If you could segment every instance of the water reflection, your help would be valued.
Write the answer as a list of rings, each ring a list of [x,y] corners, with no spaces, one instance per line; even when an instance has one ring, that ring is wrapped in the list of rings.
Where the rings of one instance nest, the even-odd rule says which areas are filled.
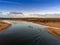
[[[47,27],[41,25],[29,22],[25,22],[17,21],[13,22],[15,21],[7,21],[10,22],[12,25],[10,28],[6,29],[7,30],[1,33],[0,34],[0,41],[2,41],[3,45],[4,43],[10,45],[8,44],[15,45],[19,45],[17,44],[22,45],[60,45],[60,39],[59,39],[52,35],[47,32],[45,28]],[[0,44],[1,44],[2,43],[0,43]]]

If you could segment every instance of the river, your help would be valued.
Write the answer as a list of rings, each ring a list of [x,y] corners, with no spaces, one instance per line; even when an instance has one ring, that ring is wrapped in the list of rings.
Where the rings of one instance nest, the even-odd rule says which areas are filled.
[[[5,30],[5,31],[0,32],[0,40],[1,44],[0,42],[1,45],[4,43],[4,44],[8,44],[9,45],[9,44],[13,45],[17,44],[16,45],[20,44],[21,45],[60,45],[60,39],[57,38],[53,35],[47,32],[49,31],[46,30],[46,26],[41,25],[30,22],[18,21],[8,21],[4,20],[4,22],[6,22],[12,24],[12,26],[6,29]],[[2,41],[2,42],[1,43],[1,41]]]

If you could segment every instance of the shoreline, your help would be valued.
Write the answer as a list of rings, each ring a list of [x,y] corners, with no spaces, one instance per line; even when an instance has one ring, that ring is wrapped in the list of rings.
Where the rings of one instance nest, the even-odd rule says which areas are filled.
[[[42,22],[38,21],[40,22],[35,21],[37,22],[31,21],[27,21],[25,22],[30,22],[35,23],[40,25],[49,26],[51,26],[46,28],[48,32],[57,37],[60,38],[60,29],[56,29],[56,28],[60,28],[60,22]],[[0,25],[3,27],[0,27],[0,31],[4,31],[2,30],[6,29],[12,25],[5,22],[0,22]],[[52,27],[57,27],[55,28],[50,28]],[[18,20],[17,19],[17,21],[18,21]]]
[[[50,28],[46,28],[48,32],[57,37],[58,38],[60,38],[60,29],[56,29]]]
[[[34,23],[46,26],[48,26],[46,29],[48,32],[58,38],[60,38],[60,22],[44,22],[46,23],[42,22],[32,22]]]
[[[4,22],[0,22],[0,32],[5,30],[6,29],[12,25]]]

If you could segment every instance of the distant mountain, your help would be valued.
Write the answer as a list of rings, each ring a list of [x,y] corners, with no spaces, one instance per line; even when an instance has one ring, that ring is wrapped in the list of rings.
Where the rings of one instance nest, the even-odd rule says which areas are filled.
[[[24,17],[24,14],[21,12],[11,12],[4,14],[0,15],[0,17],[11,18],[17,18]]]
[[[25,15],[21,12],[10,12],[8,15],[12,16],[14,18],[19,18],[24,16]]]
[[[60,14],[32,14],[26,15],[21,12],[14,12],[4,13],[4,15],[1,11],[0,13],[0,18],[22,18],[29,17],[27,18],[31,17],[36,18],[34,17],[39,18],[60,18]]]

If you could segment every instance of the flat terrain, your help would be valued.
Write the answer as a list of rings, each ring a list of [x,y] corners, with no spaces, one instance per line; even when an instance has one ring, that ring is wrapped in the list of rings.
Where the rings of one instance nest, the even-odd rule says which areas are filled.
[[[46,22],[44,23],[44,22],[39,24],[43,25],[48,26],[50,27],[46,28],[48,32],[54,35],[59,38],[60,38],[60,22]]]
[[[50,28],[48,26],[47,31],[50,33],[54,35],[57,37],[60,38],[60,18],[0,18],[0,20],[14,20],[14,21],[26,21],[26,22],[32,22],[32,23],[40,24],[40,25],[50,26]],[[3,22],[0,22],[0,32],[1,30],[5,29],[10,26],[10,24],[4,23]],[[51,28],[51,27],[55,27],[55,28]],[[57,28],[57,29],[56,28]]]
[[[53,27],[60,28],[60,22],[40,22],[41,25],[44,25]]]
[[[47,28],[47,31],[57,37],[60,38],[60,29],[59,29]]]
[[[0,31],[2,31],[7,28],[11,26],[12,25],[4,22],[0,22]]]

